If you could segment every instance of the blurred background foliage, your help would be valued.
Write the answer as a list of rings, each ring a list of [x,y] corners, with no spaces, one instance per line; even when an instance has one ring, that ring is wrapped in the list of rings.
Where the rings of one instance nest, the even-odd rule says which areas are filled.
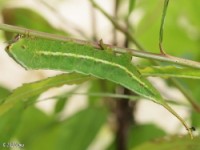
[[[102,93],[135,94],[112,83],[100,80],[87,81],[87,84],[79,85],[72,89],[64,91],[60,96],[59,93],[55,99],[54,111],[49,114],[44,112],[35,105],[40,94],[25,101],[33,102],[24,106],[20,103],[15,106],[5,114],[0,116],[0,144],[11,141],[16,141],[25,145],[25,150],[81,150],[86,149],[93,150],[106,149],[111,150],[116,149],[123,150],[127,149],[140,150],[162,150],[166,149],[195,150],[200,150],[200,138],[197,136],[193,141],[189,140],[187,136],[177,136],[179,135],[170,136],[162,129],[155,124],[151,123],[145,124],[139,124],[135,119],[135,111],[137,107],[137,102],[132,102],[125,99],[102,97],[86,96],[87,106],[79,110],[72,115],[66,116],[64,112],[73,94],[77,92],[80,86],[86,86],[85,93]],[[200,1],[177,0],[170,2],[164,27],[164,48],[167,53],[180,57],[200,61],[200,22],[199,18],[200,10]],[[111,6],[113,11],[110,15],[118,19],[115,20],[123,24],[147,51],[159,53],[158,43],[160,23],[162,14],[164,0],[110,0],[113,5]],[[101,23],[93,13],[97,13],[88,1],[89,9],[91,6],[91,11],[88,15],[92,17],[91,25],[92,35],[87,34],[87,32],[71,23],[65,25],[65,29],[53,26],[52,21],[42,15],[42,11],[25,6],[15,5],[20,1],[14,0],[0,0],[1,22],[8,24],[19,26],[50,33],[65,35],[69,37],[79,37],[86,40],[91,40],[103,38],[101,33],[105,31],[98,31],[96,26]],[[182,87],[182,92],[186,91],[194,101],[200,104],[200,95],[199,80],[183,79],[178,81]],[[104,39],[112,44],[116,44],[135,48],[134,43],[132,43],[124,36],[111,26],[107,34],[110,39]],[[56,6],[63,4],[63,0],[52,1],[36,0],[35,3],[42,5],[63,23],[68,22],[59,14]],[[200,114],[191,109],[190,116],[191,124],[197,129],[197,133],[200,128]],[[6,98],[10,95],[12,90],[0,85],[0,103],[3,103]],[[14,35],[6,32],[2,40],[10,40]],[[151,63],[144,60],[139,60],[144,66]],[[174,87],[174,84],[168,80],[164,80],[169,86]],[[74,30],[77,36],[74,36],[70,29]],[[0,149],[4,149],[1,144]],[[74,14],[65,14],[72,16]],[[27,90],[23,88],[22,92]],[[107,139],[107,136],[112,137]]]

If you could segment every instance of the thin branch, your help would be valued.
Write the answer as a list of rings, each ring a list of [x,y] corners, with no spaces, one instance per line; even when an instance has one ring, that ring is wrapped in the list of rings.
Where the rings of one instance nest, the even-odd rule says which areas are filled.
[[[114,19],[116,19],[117,21],[118,16],[119,2],[119,0],[115,0],[114,11]],[[113,40],[112,44],[115,45],[117,45],[117,30],[114,26],[113,28],[113,33],[112,31],[113,35]]]
[[[120,94],[106,93],[81,93],[76,92],[72,92],[68,93],[62,94],[58,96],[56,96],[58,95],[49,97],[36,101],[29,103],[31,104],[44,101],[56,99],[65,98],[69,97],[73,95],[78,95],[93,97],[106,97],[115,98],[117,100],[121,99],[121,98],[133,101],[137,101],[140,100],[141,97],[139,96],[133,96],[124,94]],[[165,101],[171,104],[180,106],[180,105],[182,106],[189,107],[188,104],[183,103],[168,99],[165,99]]]
[[[91,16],[91,20],[92,32],[92,39],[93,41],[97,41],[97,21],[96,16],[97,18],[96,13],[94,7],[90,6],[90,10],[91,14],[90,12]]]
[[[49,100],[58,99],[70,97],[70,96],[75,95],[85,96],[94,97],[104,97],[115,98],[115,100],[118,100],[122,98],[129,100],[128,99],[132,101],[135,101],[141,98],[140,96],[136,96],[126,95],[121,94],[105,93],[83,93],[71,92],[69,93],[65,93],[58,96],[57,95],[55,96],[48,97],[40,100],[29,103],[30,105],[33,104]],[[176,105],[180,105],[180,104],[175,102],[175,103],[171,100],[166,100],[169,101]]]
[[[166,54],[162,46],[163,38],[163,32],[165,20],[166,15],[168,6],[169,0],[165,0],[164,5],[162,16],[160,28],[160,32],[159,35],[160,33],[159,38],[159,46],[161,54]]]
[[[130,106],[130,102],[128,98],[121,98],[117,101],[115,101],[114,107],[114,111],[116,122],[117,129],[115,134],[116,134],[115,144],[117,150],[127,150],[128,148],[128,135],[131,125],[132,127],[135,123],[135,117],[134,113],[135,111],[135,107],[137,103],[136,101],[132,102]],[[123,87],[119,86],[120,87],[116,87],[115,93],[120,94],[131,95],[136,96],[135,93],[133,93],[129,90]],[[118,15],[120,0],[115,0],[114,11],[114,19],[117,20],[118,20]],[[113,45],[117,45],[117,30],[113,25]],[[126,35],[125,38],[124,46],[127,47],[128,47],[126,44],[128,40],[128,38]]]
[[[190,60],[176,57],[169,55],[164,55],[147,52],[131,49],[127,48],[123,48],[106,44],[103,44],[107,47],[111,48],[114,52],[121,53],[128,53],[134,56],[143,58],[147,58],[147,59],[160,61],[169,62],[175,64],[189,67],[193,68],[197,68],[200,69],[200,63],[195,61]],[[42,32],[32,30],[20,27],[4,24],[0,24],[0,30],[22,34],[39,37],[52,40],[66,41],[84,45],[88,45],[98,49],[101,49],[101,46],[96,42],[89,42],[87,41],[74,39],[63,36],[53,34]]]

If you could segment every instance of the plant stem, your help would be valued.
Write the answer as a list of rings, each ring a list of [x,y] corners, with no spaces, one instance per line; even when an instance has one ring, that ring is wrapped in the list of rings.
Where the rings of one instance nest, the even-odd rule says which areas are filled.
[[[163,12],[162,16],[160,29],[159,42],[159,46],[161,54],[166,54],[164,50],[163,49],[162,45],[163,39],[163,33],[165,18],[166,14],[169,1],[170,0],[165,0],[164,5]]]
[[[116,140],[115,138],[116,148],[118,150],[127,150],[128,139],[128,135],[130,128],[134,123],[135,122],[134,118],[133,111],[136,105],[136,101],[129,101],[129,99],[127,98],[121,98],[117,101],[115,101],[114,113],[115,113],[117,127],[116,134]],[[128,95],[132,94],[132,92],[127,89],[122,87],[118,87],[116,91],[118,93]],[[131,103],[132,102],[134,103]]]
[[[167,55],[158,54],[147,52],[137,50],[126,48],[121,48],[119,47],[106,44],[105,45],[105,46],[110,47],[114,52],[121,53],[129,53],[134,56],[144,58],[148,58],[146,59],[161,61],[168,62],[179,65],[195,68],[200,68],[200,63],[198,62],[186,59],[175,57],[167,54]],[[95,48],[101,49],[101,46],[96,42],[91,42],[80,40],[69,38],[63,36],[47,33],[36,31],[20,27],[4,24],[0,24],[0,30],[17,33],[24,34],[26,35],[39,37],[47,39],[54,40],[64,41],[73,42],[78,44],[89,45]]]
[[[57,96],[53,96],[42,99],[38,101],[34,101],[33,103],[40,102],[48,100],[64,98],[69,97],[73,95],[87,96],[92,97],[101,97],[114,98],[115,100],[124,99],[130,99],[132,101],[136,101],[142,97],[138,96],[133,96],[125,94],[124,96],[124,94],[120,94],[106,93],[87,93],[71,92],[72,93],[65,92],[67,93],[63,93]],[[165,100],[171,103],[176,105],[180,105],[181,104],[180,103],[175,102],[171,100]],[[181,105],[185,106],[187,104],[182,104]],[[32,102],[31,103],[32,105]]]
[[[57,99],[69,97],[73,95],[80,95],[92,97],[102,97],[115,98],[115,100],[124,99],[128,100],[128,99],[132,101],[137,101],[143,97],[138,96],[134,96],[125,94],[121,94],[105,93],[83,93],[73,92],[71,93],[65,93],[58,96],[53,96],[42,99],[38,101],[31,102],[30,104],[38,103],[44,101],[55,99]],[[166,102],[174,105],[189,107],[189,105],[185,103],[179,102],[174,101],[176,100],[165,99]]]
[[[115,4],[114,8],[115,6],[114,11],[114,19],[117,20],[118,19],[118,15],[119,3],[120,3],[119,0],[115,0]],[[113,37],[112,45],[113,43],[113,45],[117,45],[117,30],[113,25],[113,33],[112,31],[113,35],[112,34]],[[93,6],[93,8],[94,8],[94,7]]]
[[[115,141],[116,147],[117,150],[127,150],[128,148],[128,138],[130,127],[134,125],[135,123],[134,112],[137,101],[131,101],[132,103],[132,105],[130,105],[130,99],[128,98],[122,98],[117,101],[115,101],[115,108],[114,106],[117,128],[116,133],[116,137]],[[133,93],[129,90],[121,86],[117,87],[116,88],[116,93],[119,94],[125,94],[133,96],[133,95],[136,96],[135,93]],[[115,0],[114,19],[117,20],[120,0]],[[113,45],[117,45],[118,41],[117,40],[117,30],[114,26],[113,34],[114,40]],[[128,47],[128,36],[126,36],[125,39],[124,43],[124,47]],[[128,31],[128,28],[127,29]]]
[[[92,39],[93,41],[97,41],[97,20],[96,16],[97,18],[96,13],[94,7],[90,6],[91,21],[92,35]]]

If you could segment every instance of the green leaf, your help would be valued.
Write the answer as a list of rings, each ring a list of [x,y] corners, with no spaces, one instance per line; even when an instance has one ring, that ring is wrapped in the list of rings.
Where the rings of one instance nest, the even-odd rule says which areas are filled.
[[[176,150],[174,149],[183,150],[199,150],[200,148],[200,138],[198,137],[196,137],[192,140],[187,137],[183,136],[183,137],[174,136],[172,137],[166,137],[152,141],[144,143],[137,147],[132,149],[133,150]]]
[[[4,7],[5,3],[9,1],[7,0],[0,0],[0,10]]]
[[[70,73],[72,74],[63,74],[52,77],[39,81],[31,83],[25,84],[22,86],[14,90],[11,95],[7,97],[6,101],[1,105],[0,106],[0,115],[1,115],[14,106],[16,102],[29,100],[29,99],[34,97],[53,87],[56,87],[61,86],[67,84],[69,85],[74,84],[79,84],[91,78],[88,76],[78,74],[74,73]]]
[[[146,124],[142,125],[137,125],[132,127],[130,132],[129,133],[128,144],[128,148],[130,149],[139,145],[147,141],[153,140],[153,139],[162,137],[166,135],[166,133],[165,132],[154,125],[152,124]]]
[[[22,113],[24,108],[23,107],[22,103],[17,103],[13,109],[11,109],[2,115],[0,117],[0,136],[1,134],[0,139],[1,143],[4,142],[8,142],[12,136],[15,132],[19,124]]]
[[[88,101],[89,105],[98,106],[99,104],[102,105],[102,104],[101,100],[106,98],[110,96],[106,95],[104,94],[106,93],[110,93],[110,94],[114,93],[116,88],[116,84],[112,83],[114,82],[109,82],[105,80],[101,81],[103,80],[92,80],[94,81],[90,82],[90,86],[88,90]],[[95,96],[95,93],[99,93],[100,94],[99,96],[97,95]],[[92,96],[93,94],[94,96]],[[117,99],[117,96],[116,97]]]
[[[41,134],[41,133],[47,126],[53,122],[53,118],[52,117],[47,115],[43,112],[37,108],[35,107],[30,106],[25,109],[21,118],[21,120],[18,128],[17,129],[15,136],[18,140],[26,146],[30,143],[29,142],[36,137]]]
[[[200,79],[200,70],[191,68],[181,68],[173,66],[157,66],[153,67],[148,67],[141,69],[140,68],[140,72],[141,72],[143,76],[151,76],[168,77],[185,78],[198,79]]]
[[[136,0],[129,0],[129,6],[128,17],[134,9],[135,3]]]
[[[194,31],[191,32],[191,35],[196,34],[194,35],[198,35],[200,34],[200,30],[199,25],[200,27],[200,22],[198,14],[200,13],[199,6],[200,8],[200,1],[192,1],[182,0],[181,3],[184,6],[181,10],[179,7],[179,11],[187,20],[189,24],[189,26],[192,25],[191,27],[194,29],[195,29],[196,33],[193,33]],[[175,5],[181,2],[178,1],[174,3],[176,4]],[[189,30],[191,31],[190,28]]]
[[[146,79],[142,77],[139,71],[133,65],[130,60],[130,57],[127,57],[127,55],[115,55],[102,50],[95,49],[89,45],[83,45],[75,43],[72,41],[68,41],[64,42],[44,39],[40,38],[23,36],[14,43],[13,43],[7,47],[7,51],[11,57],[12,57],[20,64],[27,69],[47,69],[65,71],[75,71],[75,72],[93,76],[98,78],[107,80],[121,85],[128,89],[133,91],[137,94],[153,101],[161,105],[169,111],[178,118],[191,134],[189,128],[183,119],[165,102],[159,93]]]
[[[58,97],[54,110],[54,112],[57,113],[61,112],[64,108],[66,103],[67,103],[68,99],[69,98],[63,97],[59,98]]]
[[[80,150],[87,149],[90,144],[91,144],[103,125],[105,124],[106,120],[106,113],[104,110],[97,108],[88,108],[79,112],[74,115],[63,121],[52,124],[51,124],[36,131],[37,133],[41,132],[39,134],[33,138],[30,137],[26,148],[30,150],[42,149],[55,150],[55,149],[62,150],[67,150],[65,149],[74,150]]]
[[[163,36],[164,23],[165,21],[167,10],[168,5],[169,1],[170,0],[165,0],[163,10],[161,22],[160,28],[159,39],[160,51],[163,53],[164,52],[162,48]]]
[[[30,9],[26,8],[4,8],[2,11],[3,19],[4,23],[12,25],[15,25],[28,28],[33,29],[40,31],[57,34],[61,34],[66,35],[66,33],[65,32],[58,29],[56,29],[42,16],[36,12]],[[14,35],[11,33],[10,33],[6,32],[6,36],[8,40],[9,39]],[[24,15],[25,14],[27,15]]]
[[[7,89],[3,87],[0,87],[0,105],[4,100],[10,93],[11,92]]]
[[[192,124],[194,127],[199,129],[200,127],[200,113],[198,112],[192,112],[191,118]]]
[[[79,89],[80,86],[76,87],[69,91],[63,93],[57,96],[57,101],[55,105],[54,110],[55,113],[59,113],[64,109],[67,102],[73,94],[75,92]]]

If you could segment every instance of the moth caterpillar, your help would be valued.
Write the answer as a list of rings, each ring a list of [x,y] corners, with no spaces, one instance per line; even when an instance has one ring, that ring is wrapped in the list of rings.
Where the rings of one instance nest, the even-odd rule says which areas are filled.
[[[142,77],[136,67],[131,63],[130,58],[125,55],[117,55],[107,52],[103,50],[99,50],[89,45],[84,45],[76,43],[72,41],[63,42],[54,40],[43,39],[41,38],[22,36],[16,40],[7,47],[7,51],[11,57],[12,57],[22,66],[27,69],[43,69],[58,70],[66,72],[75,72],[87,75],[90,75],[98,78],[107,80],[123,86],[139,95],[143,97],[151,100],[161,105],[178,118],[188,131],[192,138],[191,130],[182,118],[165,102],[157,90],[150,84],[146,78]]]

